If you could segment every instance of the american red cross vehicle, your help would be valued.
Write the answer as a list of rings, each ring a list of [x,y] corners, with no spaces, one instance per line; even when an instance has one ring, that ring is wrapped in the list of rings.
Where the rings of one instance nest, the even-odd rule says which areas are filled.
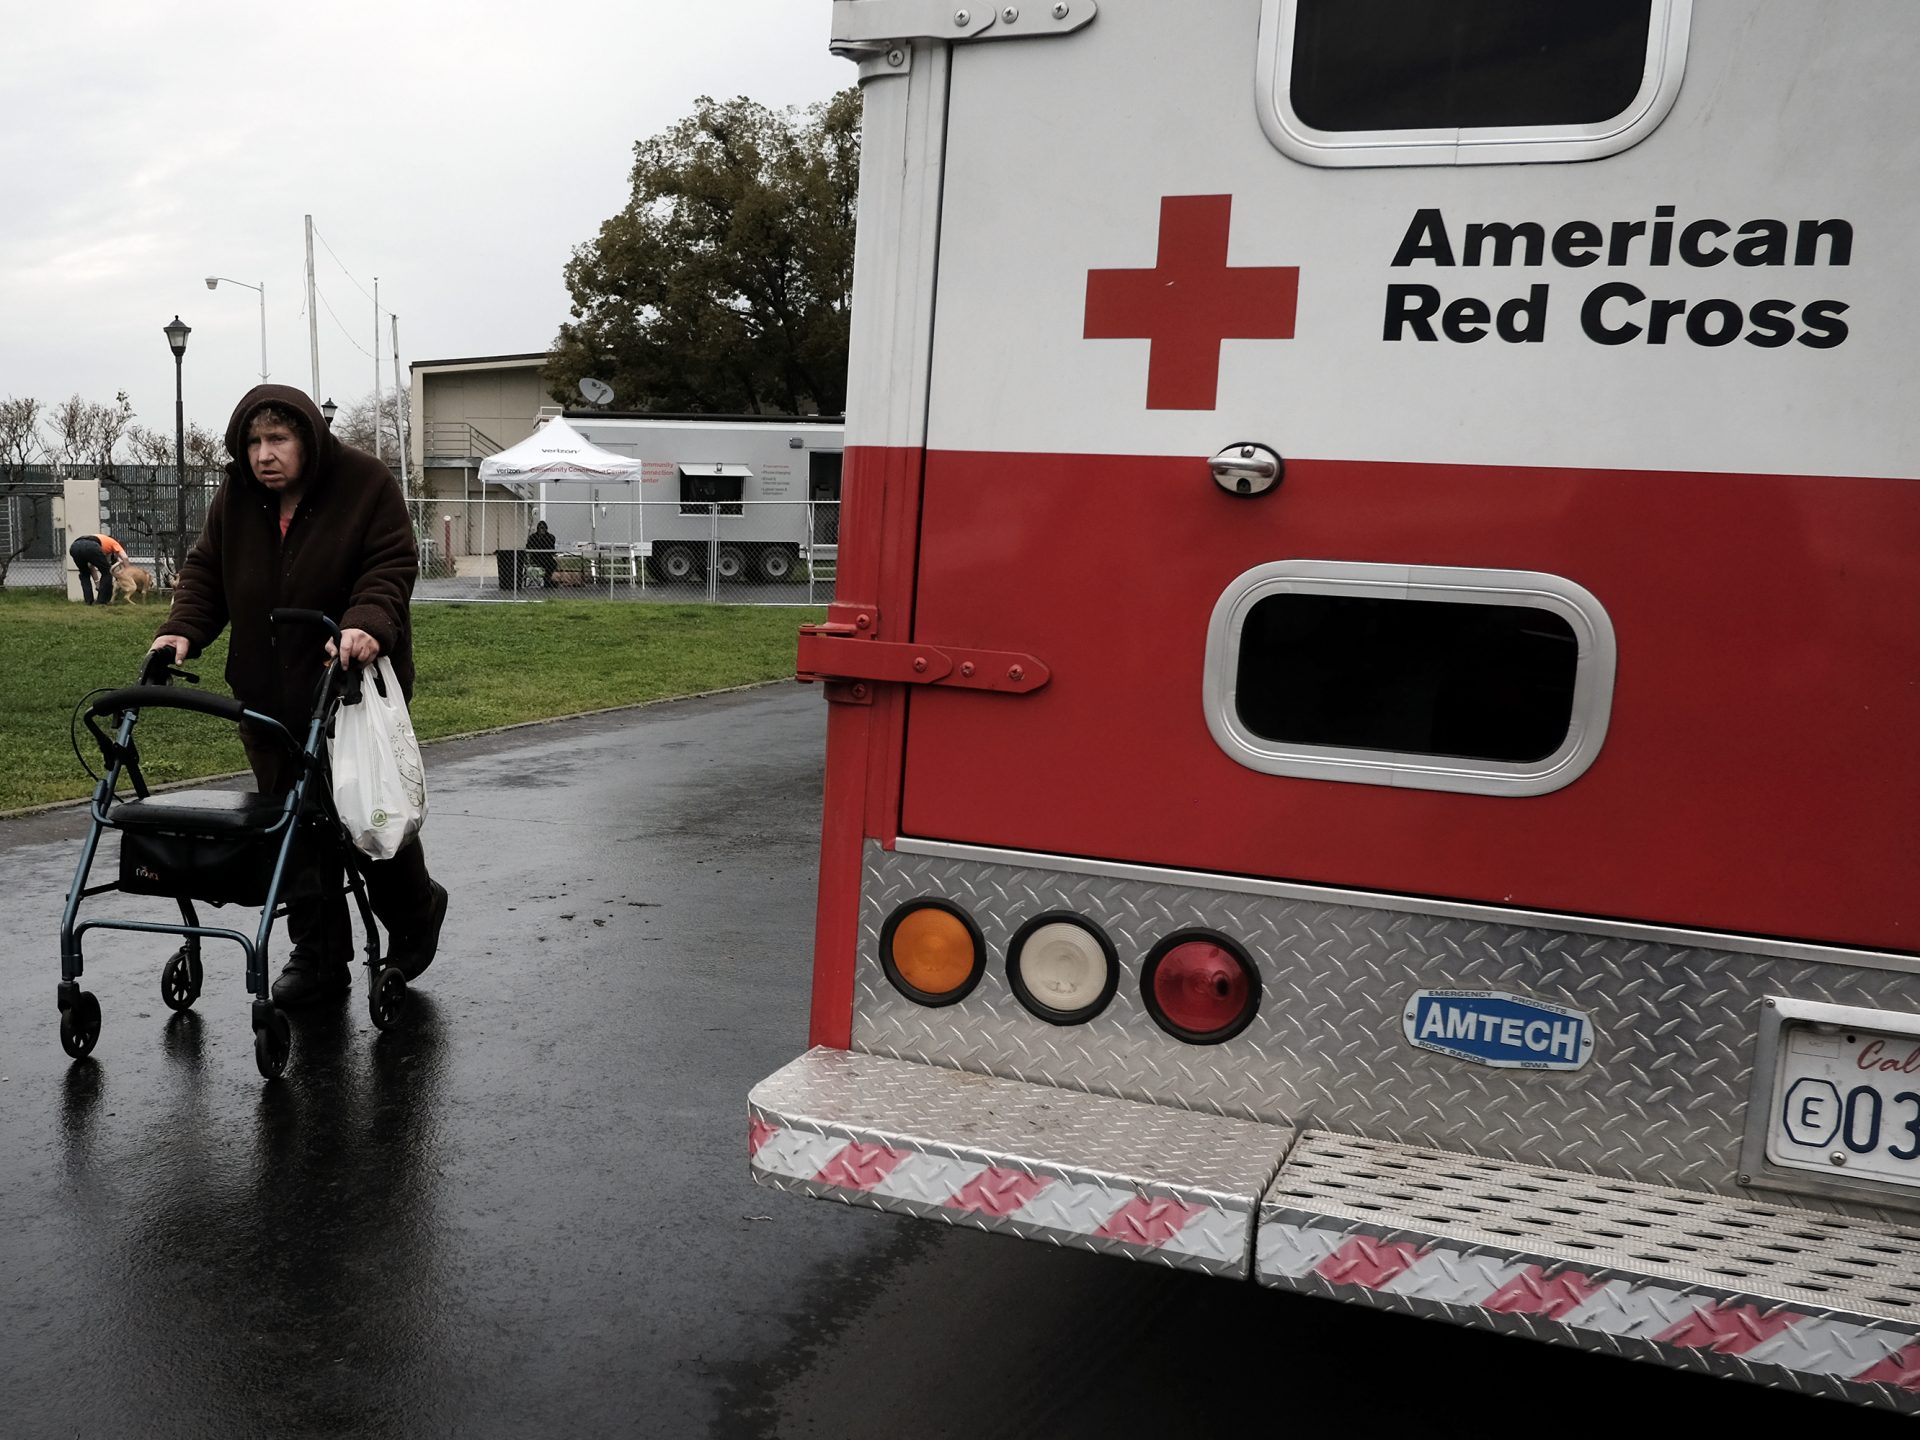
[[[866,112],[839,599],[799,652],[830,706],[811,1050],[752,1091],[752,1173],[770,1186],[1910,1411],[1920,1407],[1920,437],[1914,416],[1920,11],[1892,0],[1443,0],[1069,0],[1004,6],[837,0],[833,43],[859,61]]]

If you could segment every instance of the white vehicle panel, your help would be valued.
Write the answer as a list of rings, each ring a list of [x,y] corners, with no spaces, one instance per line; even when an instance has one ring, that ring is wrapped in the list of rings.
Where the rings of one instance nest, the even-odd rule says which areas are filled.
[[[1665,122],[1637,147],[1590,163],[1325,170],[1283,156],[1263,132],[1254,98],[1262,22],[1261,0],[1173,8],[1143,0],[1111,0],[1082,33],[1034,43],[954,46],[940,257],[939,292],[968,298],[937,311],[928,443],[935,449],[1195,456],[1253,437],[1296,457],[1461,464],[1911,477],[1920,429],[1899,381],[1920,314],[1907,256],[1920,212],[1920,151],[1907,141],[1920,34],[1896,0],[1849,0],[1841,27],[1833,6],[1790,0],[1725,0],[1696,7],[1682,92]],[[1147,339],[1084,339],[1089,270],[1154,268],[1162,197],[1232,196],[1229,267],[1299,267],[1294,339],[1223,341],[1217,402],[1212,409],[1147,409]],[[1469,265],[1391,264],[1423,207],[1439,208],[1459,259],[1466,224],[1539,224],[1648,222],[1669,204],[1677,227],[1699,220],[1847,221],[1854,231],[1849,264],[1773,265],[1649,265],[1650,238],[1629,245],[1622,263]],[[1598,344],[1581,327],[1585,297],[1613,281],[1637,285],[1649,301],[1608,307],[1606,325],[1644,317],[1652,300],[1762,302],[1843,302],[1847,338],[1831,348],[1694,343],[1676,321],[1667,343]],[[1382,339],[1388,285],[1415,282],[1497,305],[1548,287],[1541,342]]]

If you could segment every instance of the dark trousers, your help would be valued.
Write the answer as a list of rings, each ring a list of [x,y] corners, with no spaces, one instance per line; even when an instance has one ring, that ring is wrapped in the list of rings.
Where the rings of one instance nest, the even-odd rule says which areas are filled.
[[[111,567],[103,548],[92,538],[77,540],[70,546],[69,554],[78,567],[80,587],[85,604],[108,604],[112,601],[113,589]],[[93,577],[93,572],[97,572],[97,583]],[[99,597],[96,602],[96,585]]]
[[[287,926],[295,954],[345,964],[351,960],[353,940],[343,867],[344,840],[330,824],[307,821],[296,843],[284,891],[288,906]],[[426,927],[433,899],[422,843],[417,839],[388,861],[365,861],[362,867],[371,908],[388,933],[390,949],[395,938],[412,936]],[[298,778],[295,759],[283,744],[242,727],[241,735],[260,793],[285,794]]]

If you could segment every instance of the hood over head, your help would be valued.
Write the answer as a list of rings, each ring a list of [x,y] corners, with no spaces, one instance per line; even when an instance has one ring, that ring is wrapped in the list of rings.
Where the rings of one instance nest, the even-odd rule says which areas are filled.
[[[263,384],[250,389],[235,407],[226,432],[225,443],[233,462],[231,473],[238,477],[253,478],[247,459],[247,436],[253,416],[263,407],[273,405],[294,415],[304,428],[303,440],[307,458],[303,470],[302,485],[310,485],[325,478],[331,472],[340,448],[318,407],[306,393],[294,387],[280,384]]]

